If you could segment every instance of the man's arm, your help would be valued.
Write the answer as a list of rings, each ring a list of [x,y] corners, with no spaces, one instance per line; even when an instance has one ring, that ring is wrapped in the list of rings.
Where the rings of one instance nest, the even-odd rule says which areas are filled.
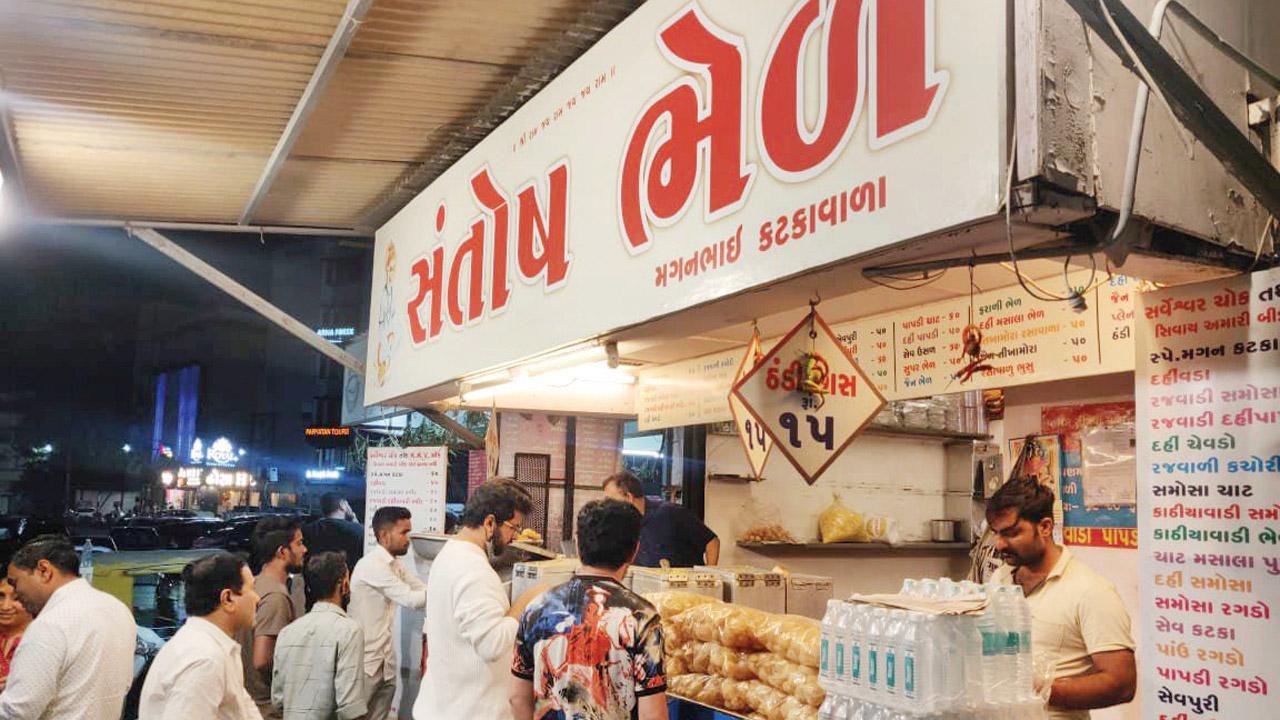
[[[719,538],[715,537],[706,545],[704,553],[705,555],[705,564],[709,566],[714,566],[718,564],[721,545]]]
[[[1116,650],[1090,655],[1095,671],[1084,675],[1058,679],[1053,682],[1049,703],[1052,707],[1073,710],[1084,710],[1104,708],[1127,703],[1133,700],[1136,690],[1136,665],[1134,652],[1130,650]]]
[[[253,669],[263,675],[264,681],[270,683],[272,665],[277,636],[292,621],[293,609],[291,598],[281,593],[274,592],[268,594],[260,600],[256,610],[252,646],[252,659]]]
[[[353,623],[350,633],[339,642],[335,667],[335,689],[336,713],[339,720],[355,720],[364,716],[367,711],[367,702],[363,667],[364,653],[364,638],[362,630]]]
[[[454,621],[461,635],[485,662],[491,663],[510,655],[513,650],[519,621],[507,615],[509,606],[501,584],[491,568],[485,564],[472,569],[469,575],[458,579],[454,588],[447,590],[454,593]]]
[[[276,640],[276,636],[267,636],[255,634],[253,641],[253,655],[252,657],[254,669],[263,674],[267,674],[272,670]]]
[[[643,696],[638,699],[638,714],[639,720],[668,720],[668,705],[665,692]]]
[[[34,720],[42,716],[56,694],[60,672],[66,653],[65,641],[59,630],[49,627],[37,627],[28,630],[16,650],[5,690],[0,696],[0,720]]]
[[[426,603],[426,585],[409,570],[405,570],[403,579],[393,571],[391,567],[379,563],[372,566],[363,581],[391,601],[404,607],[419,609],[424,608]]]
[[[515,720],[532,720],[535,709],[533,685],[532,681],[513,676],[510,688],[509,702]]]

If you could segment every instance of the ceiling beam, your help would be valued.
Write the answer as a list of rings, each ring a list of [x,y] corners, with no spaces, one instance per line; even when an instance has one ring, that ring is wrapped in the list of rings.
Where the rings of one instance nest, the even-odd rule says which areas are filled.
[[[256,235],[294,235],[371,239],[373,234],[346,228],[335,228],[304,226],[254,225],[242,225],[227,223],[213,223],[131,220],[103,218],[69,218],[42,216],[27,219],[25,222],[36,225],[87,227],[148,229],[205,232],[238,233]]]
[[[374,0],[349,0],[345,10],[288,121],[239,219],[240,225],[249,225],[270,191],[271,187],[303,131],[310,116],[319,102],[325,88],[351,43],[360,24]]]

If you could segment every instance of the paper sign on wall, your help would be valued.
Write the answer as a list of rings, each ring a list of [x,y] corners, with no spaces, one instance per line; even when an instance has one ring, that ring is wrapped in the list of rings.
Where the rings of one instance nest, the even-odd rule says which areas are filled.
[[[396,506],[408,508],[412,516],[413,531],[439,533],[444,531],[445,500],[448,463],[448,449],[444,447],[369,447],[367,453],[366,474],[367,482],[365,516],[365,548],[367,553],[376,543],[372,528],[373,514],[383,506]]]
[[[728,399],[735,426],[755,478],[760,479],[765,465],[773,447],[773,440],[760,422],[747,410],[742,401],[731,390]],[[758,332],[754,332],[732,383],[736,385],[742,380],[750,369],[754,368],[761,359],[762,354]]]
[[[814,310],[794,328],[734,386],[733,392],[810,485],[817,479],[884,405],[884,399],[846,352],[828,326]]]

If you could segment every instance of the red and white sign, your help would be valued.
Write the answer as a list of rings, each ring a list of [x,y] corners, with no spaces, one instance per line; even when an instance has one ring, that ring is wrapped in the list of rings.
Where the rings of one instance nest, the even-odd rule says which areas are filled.
[[[884,405],[885,400],[852,359],[820,316],[813,312],[788,333],[734,388],[732,393],[761,424],[780,450],[809,484],[813,484]],[[805,386],[812,383],[821,388],[821,392],[805,392]]]
[[[755,478],[760,480],[765,465],[773,447],[773,440],[765,430],[764,425],[748,411],[741,399],[731,391],[728,395],[728,401],[735,426]],[[753,369],[761,358],[762,352],[758,333],[754,332],[733,381],[735,386]]]
[[[365,402],[382,403],[433,387],[441,395],[453,380],[737,293],[871,250],[994,215],[999,207],[1005,154],[1007,3],[997,0],[945,3],[929,0],[654,0],[646,2],[377,232]]]

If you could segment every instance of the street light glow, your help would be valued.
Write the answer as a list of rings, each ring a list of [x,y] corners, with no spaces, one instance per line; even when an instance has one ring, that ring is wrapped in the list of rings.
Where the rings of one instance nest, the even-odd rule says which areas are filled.
[[[126,453],[131,453],[133,449],[130,444],[126,443],[121,448],[122,452]]]

